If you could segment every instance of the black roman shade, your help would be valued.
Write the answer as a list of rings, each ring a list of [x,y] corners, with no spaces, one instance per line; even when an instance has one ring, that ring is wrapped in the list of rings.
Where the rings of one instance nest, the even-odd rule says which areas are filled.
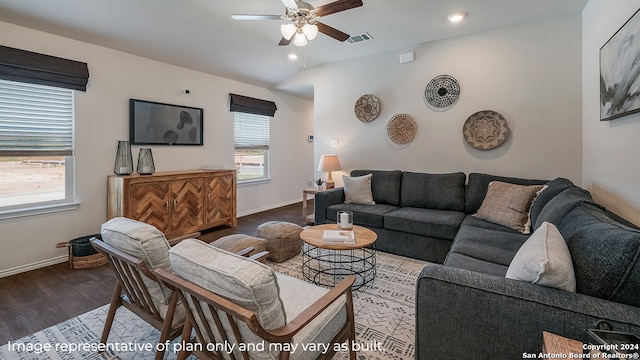
[[[89,76],[88,67],[86,63],[23,50],[13,48],[0,45],[0,79],[21,82],[85,91]]]
[[[229,110],[232,112],[240,112],[273,117],[277,108],[275,102],[253,98],[249,97],[230,93],[229,96]]]

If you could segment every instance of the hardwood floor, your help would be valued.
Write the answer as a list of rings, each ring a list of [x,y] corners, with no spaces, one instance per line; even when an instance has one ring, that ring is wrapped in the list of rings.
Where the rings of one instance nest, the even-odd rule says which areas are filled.
[[[0,330],[0,345],[20,338],[96,308],[109,303],[115,283],[115,277],[108,265],[92,269],[71,270],[66,262],[0,279]],[[265,222],[274,220],[291,222],[302,225],[302,202],[291,205],[238,218],[238,226],[234,228],[217,228],[203,233],[201,237],[203,241],[210,242],[227,235],[237,233],[255,235],[257,226]],[[313,209],[313,201],[308,205]]]

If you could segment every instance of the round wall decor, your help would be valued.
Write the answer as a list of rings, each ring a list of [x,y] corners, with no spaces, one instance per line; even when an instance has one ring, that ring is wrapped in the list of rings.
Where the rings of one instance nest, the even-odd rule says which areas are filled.
[[[424,97],[425,104],[431,109],[435,111],[445,111],[453,107],[458,100],[460,93],[460,86],[456,79],[448,75],[439,75],[432,79],[425,88]]]
[[[378,115],[380,111],[380,104],[378,99],[373,95],[369,94],[365,94],[360,97],[356,102],[354,108],[356,117],[363,122],[369,122],[375,119]]]
[[[463,128],[463,135],[466,141],[473,147],[480,150],[487,150],[495,148],[501,145],[507,139],[509,132],[508,123],[502,115],[494,111],[488,110],[479,111],[471,115],[465,122]]]
[[[413,141],[417,131],[417,124],[414,118],[407,114],[397,114],[390,119],[387,125],[387,133],[389,137],[394,143],[399,144],[407,144]]]

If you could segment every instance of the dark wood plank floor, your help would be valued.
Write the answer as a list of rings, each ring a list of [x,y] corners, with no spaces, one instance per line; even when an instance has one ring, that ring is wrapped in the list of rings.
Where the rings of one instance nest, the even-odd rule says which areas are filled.
[[[67,262],[3,278],[0,278],[0,345],[20,338],[96,308],[109,303],[115,283],[115,277],[108,265],[92,269],[70,270]],[[254,236],[258,225],[271,220],[286,221],[302,225],[302,204],[299,203],[238,218],[238,226],[234,228],[218,228],[203,233],[200,239],[209,242],[230,234],[241,233]],[[313,201],[309,205],[313,210]]]

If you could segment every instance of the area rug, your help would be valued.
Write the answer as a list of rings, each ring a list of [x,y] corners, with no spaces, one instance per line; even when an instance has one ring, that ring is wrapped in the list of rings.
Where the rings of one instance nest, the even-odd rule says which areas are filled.
[[[355,345],[359,359],[386,359],[401,360],[414,358],[415,321],[414,300],[416,279],[426,262],[378,252],[377,257],[377,273],[374,281],[365,287],[353,292],[357,340]],[[95,349],[99,341],[108,308],[108,305],[99,308],[0,347],[0,360],[10,359],[67,360],[94,359],[153,359],[159,332],[123,307],[118,310],[108,341],[112,349],[103,353],[98,353]],[[302,279],[301,266],[301,255],[282,263],[268,263],[275,270]],[[175,359],[177,354],[174,350],[178,347],[179,341],[169,344],[165,359]],[[345,352],[337,354],[336,358],[348,358],[348,354]]]

